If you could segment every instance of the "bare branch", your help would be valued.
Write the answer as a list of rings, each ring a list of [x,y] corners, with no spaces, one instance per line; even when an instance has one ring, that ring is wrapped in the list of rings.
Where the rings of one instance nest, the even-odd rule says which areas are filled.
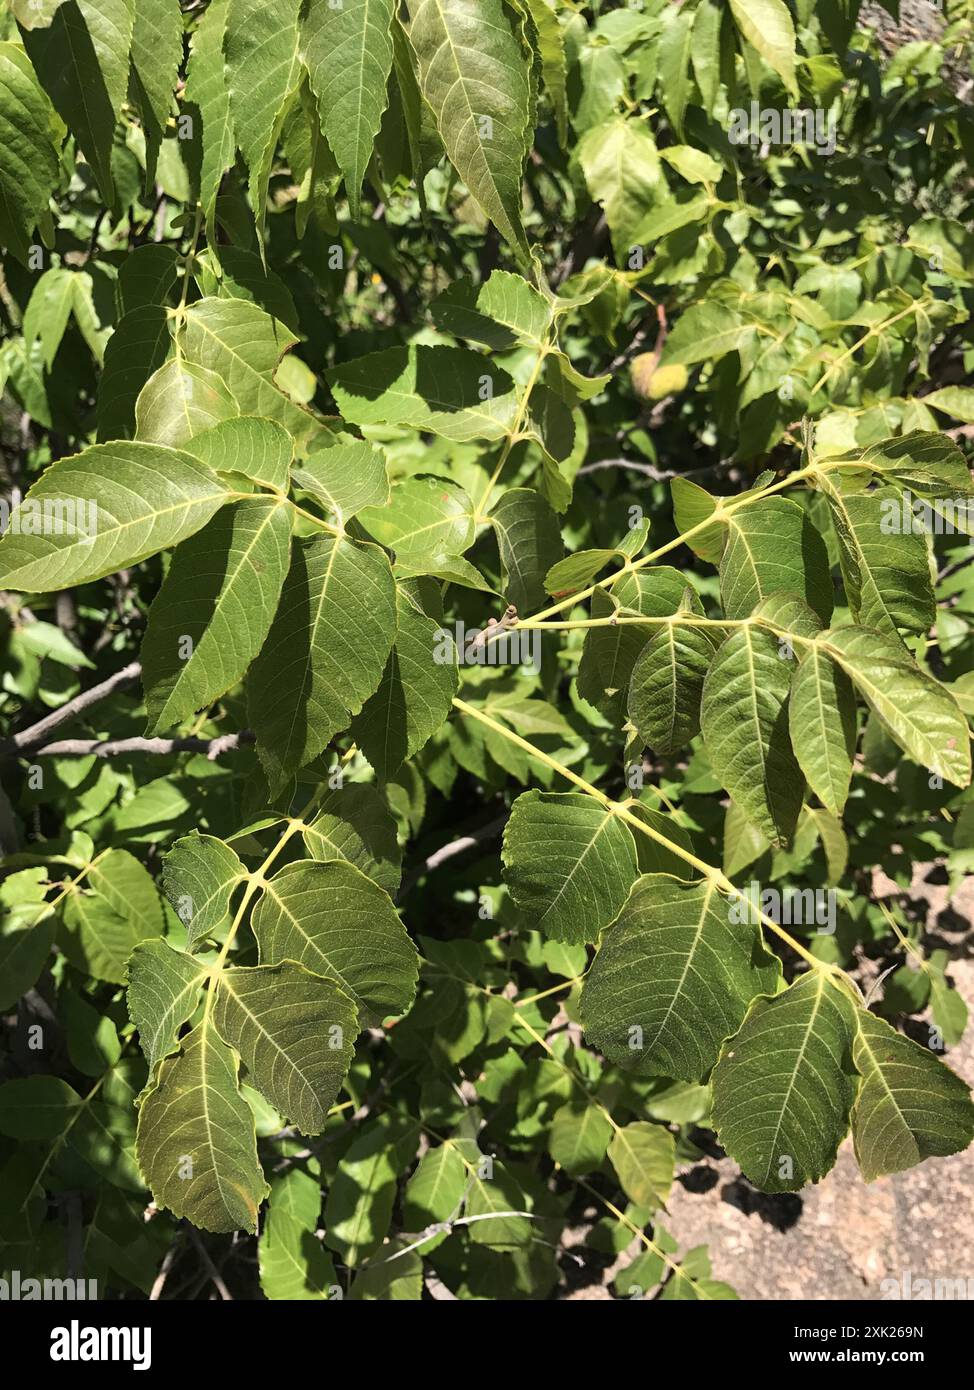
[[[30,727],[17,733],[4,742],[6,752],[22,751],[44,742],[52,732],[87,709],[106,698],[122,686],[136,679],[141,674],[141,664],[136,660],[98,685],[84,691]]]
[[[189,1226],[190,1235],[197,1249],[211,1281],[217,1290],[222,1300],[227,1301],[233,1301],[233,1297],[198,1233],[193,1227]]]
[[[83,756],[94,755],[101,758],[143,753],[161,755],[183,752],[204,753],[211,762],[222,754],[256,742],[256,736],[252,731],[244,730],[239,733],[223,735],[208,739],[190,736],[167,738],[135,737],[111,740],[67,739],[29,750],[30,757],[57,756]]]
[[[723,460],[716,463],[689,470],[661,469],[655,465],[620,457],[599,460],[583,465],[578,471],[578,476],[610,469],[625,469],[644,474],[653,481],[669,481],[675,478],[692,478],[722,472],[737,465],[735,460]]]
[[[497,835],[506,823],[507,815],[494,820],[466,835],[449,842],[431,854],[407,876],[400,890],[399,899],[401,900],[424,874],[434,870],[457,855]]]
[[[509,605],[506,609],[500,620],[493,617],[488,618],[486,627],[467,645],[467,656],[471,656],[491,638],[516,626],[518,619],[517,608],[513,605]]]

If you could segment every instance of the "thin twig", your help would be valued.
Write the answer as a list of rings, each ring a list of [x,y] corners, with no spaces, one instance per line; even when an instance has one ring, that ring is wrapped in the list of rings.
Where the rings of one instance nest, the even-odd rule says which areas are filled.
[[[137,661],[131,663],[98,685],[84,691],[33,725],[3,742],[7,752],[27,749],[44,742],[53,731],[97,703],[105,699],[120,687],[136,679],[141,674],[141,664]]]
[[[401,901],[423,875],[436,869],[454,857],[479,844],[496,836],[506,823],[507,815],[496,819],[466,835],[449,842],[431,854],[407,876],[400,890],[399,897]]]
[[[204,1265],[211,1280],[219,1293],[222,1300],[227,1301],[234,1301],[231,1294],[198,1233],[194,1229],[189,1228],[194,1243],[197,1247]]]
[[[486,627],[468,644],[466,651],[467,659],[471,659],[474,653],[487,643],[488,639],[498,636],[502,632],[509,630],[516,626],[518,618],[517,609],[514,605],[508,605],[500,620],[493,617],[488,618]]]
[[[256,735],[249,729],[238,733],[221,735],[210,739],[189,736],[168,738],[134,737],[111,740],[99,740],[71,739],[58,741],[29,751],[30,757],[57,756],[68,757],[93,755],[100,758],[138,754],[166,755],[178,752],[204,753],[211,762],[225,753],[256,742]]]
[[[149,1295],[149,1301],[158,1301],[161,1297],[162,1293],[176,1256],[179,1244],[179,1237],[177,1237],[167,1250]]]
[[[735,466],[736,460],[725,460],[691,470],[673,469],[661,469],[654,465],[620,457],[594,461],[584,465],[578,471],[577,476],[610,469],[625,469],[644,474],[653,481],[665,482],[677,478],[692,478],[716,473]]]

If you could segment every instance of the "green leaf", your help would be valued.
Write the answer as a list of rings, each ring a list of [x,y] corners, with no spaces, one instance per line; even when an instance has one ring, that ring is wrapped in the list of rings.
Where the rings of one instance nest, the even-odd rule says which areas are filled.
[[[166,895],[186,929],[189,949],[208,937],[218,937],[230,927],[230,903],[233,890],[245,878],[246,870],[234,850],[220,839],[194,831],[178,840],[163,858],[162,880]]]
[[[0,948],[0,1008],[8,1010],[36,983],[54,943],[56,920],[52,909],[45,904],[45,869],[26,869],[19,873],[10,874],[0,885]]]
[[[63,268],[53,268],[41,275],[34,287],[24,313],[23,332],[26,350],[30,351],[35,341],[39,339],[45,368],[49,373],[72,311],[76,273]]]
[[[352,865],[339,860],[322,863],[303,861],[286,866],[270,879],[253,917],[253,929],[259,945],[262,965],[296,961],[314,973],[335,980],[360,1006],[362,1026],[376,1026],[386,1017],[405,1013],[414,998],[419,957],[387,893]]]
[[[498,596],[476,567],[460,556],[438,553],[424,560],[418,551],[393,565],[397,579],[430,577],[463,587]]]
[[[661,156],[686,180],[693,183],[716,183],[723,173],[723,167],[717,160],[690,145],[676,145],[661,151]]]
[[[149,305],[163,306],[176,280],[180,263],[175,247],[160,243],[145,243],[128,253],[119,268],[116,284],[116,300],[119,318],[137,309]]]
[[[344,174],[351,218],[359,218],[360,192],[387,102],[387,85],[393,62],[392,26],[395,10],[394,0],[344,0],[340,7],[322,3],[312,5],[303,20],[304,55],[320,115],[322,130]]]
[[[727,540],[720,564],[721,597],[725,615],[733,620],[747,617],[761,600],[769,595],[784,592],[801,595],[825,624],[830,620],[833,605],[832,586],[825,543],[804,510],[791,499],[771,497],[741,508],[727,517]]]
[[[51,104],[23,50],[13,43],[0,43],[0,243],[9,246],[22,261],[27,260],[27,249],[36,227],[45,215],[59,176],[59,160],[54,129],[56,119]]]
[[[945,951],[939,950],[931,953],[929,965],[931,1013],[935,1024],[940,1031],[943,1044],[949,1049],[960,1043],[968,1023],[968,1009],[963,997],[950,983],[943,972],[949,958]]]
[[[342,524],[366,508],[386,509],[391,501],[386,461],[382,452],[366,442],[356,442],[315,450],[292,474],[295,487],[306,492],[328,511],[334,514]]]
[[[888,734],[917,763],[958,786],[968,786],[971,775],[970,743],[967,721],[950,692],[916,666],[905,647],[895,639],[876,632],[849,626],[829,630],[819,641],[851,679],[868,702]]]
[[[419,1250],[410,1249],[404,1237],[393,1236],[380,1252],[355,1275],[349,1288],[348,1297],[350,1301],[421,1301],[424,1289],[423,1260]]]
[[[795,29],[790,10],[784,0],[730,0],[730,8],[738,28],[744,37],[781,77],[789,91],[797,98],[798,88],[795,75],[796,47]]]
[[[855,1085],[851,1054],[858,1010],[849,997],[819,969],[801,977],[785,991],[771,999],[759,998],[752,1006],[739,1033],[725,1044],[713,1075],[713,1119],[719,1141],[757,1187],[768,1192],[796,1191],[808,1183],[819,1181],[833,1166],[839,1145],[847,1132]]]
[[[662,365],[680,364],[689,365],[699,362],[719,359],[728,353],[749,346],[757,333],[755,325],[729,306],[718,302],[708,301],[695,304],[681,314],[667,340],[661,361]]]
[[[549,1139],[549,1150],[553,1159],[571,1176],[582,1175],[593,1171],[602,1164],[613,1133],[611,1124],[603,1108],[591,1102],[574,1101],[562,1105],[553,1115]]]
[[[582,170],[589,193],[603,208],[611,233],[617,264],[625,264],[631,249],[636,243],[636,231],[653,205],[666,190],[655,141],[648,128],[638,120],[629,120],[616,116],[586,132],[579,143],[575,156]]]
[[[154,1073],[157,1063],[177,1050],[179,1030],[191,1020],[197,1008],[208,969],[200,961],[170,947],[164,940],[156,939],[141,943],[134,950],[130,959],[127,998],[129,1015],[139,1033],[140,1045],[149,1065],[150,1073]]]
[[[692,35],[696,11],[668,7],[664,14],[658,49],[659,71],[659,87],[664,106],[677,135],[682,139],[684,118],[692,85],[690,74],[690,61],[693,50]]]
[[[494,1160],[491,1177],[482,1177],[476,1165],[468,1169],[470,1184],[465,1206],[465,1216],[479,1218],[469,1224],[469,1239],[473,1245],[503,1251],[517,1250],[530,1244],[534,1235],[531,1222],[527,1216],[518,1214],[530,1209],[525,1206],[526,1198],[516,1179],[504,1165]],[[470,1151],[467,1161],[473,1165],[480,1164],[480,1156]]]
[[[681,477],[676,477],[670,482],[675,525],[681,534],[689,533],[700,525],[703,529],[688,538],[687,543],[696,555],[712,564],[718,564],[726,542],[725,532],[717,521],[707,527],[703,525],[716,510],[718,503],[706,490],[689,480]]]
[[[151,608],[141,653],[149,735],[183,723],[194,712],[210,705],[239,682],[265,641],[274,618],[289,563],[291,528],[291,511],[279,498],[246,498],[221,510],[206,527],[177,550],[164,582]]]
[[[556,9],[556,0],[523,0],[536,30],[538,51],[541,59],[544,84],[554,116],[559,143],[564,149],[568,141],[568,103],[567,99],[568,69],[564,36]]]
[[[699,730],[701,696],[706,674],[714,655],[714,641],[707,630],[675,621],[662,626],[642,649],[633,667],[628,696],[628,716],[644,743],[658,753],[672,753],[686,746]]]
[[[162,905],[153,880],[140,862],[125,850],[113,849],[89,871],[85,882],[70,891],[62,906],[62,928],[57,942],[73,965],[97,978],[123,984],[127,977],[127,962],[135,946],[145,939],[160,936],[164,928]]]
[[[134,7],[131,56],[146,139],[146,185],[150,188],[154,181],[157,158],[168,120],[183,58],[183,24],[179,6],[170,0],[136,0]]]
[[[974,393],[970,387],[958,386],[947,386],[928,393],[922,398],[924,406],[941,412],[955,419],[969,423],[974,422]],[[932,440],[943,437],[931,436]]]
[[[338,1295],[340,1288],[331,1258],[315,1235],[321,1203],[321,1192],[317,1178],[295,1166],[272,1182],[258,1245],[258,1253],[261,1287],[267,1299],[282,1301],[327,1299]]]
[[[135,403],[136,438],[156,443],[164,443],[175,449],[186,448],[195,436],[237,416],[238,406],[219,376],[205,367],[196,367],[178,357],[174,357],[149,378]],[[197,449],[189,449],[189,453],[197,453]]]
[[[333,982],[289,961],[280,964],[223,969],[219,975],[212,1015],[214,1024],[226,1042],[238,1051],[253,1082],[284,1118],[306,1135],[319,1134],[324,1127],[328,1110],[337,1097],[350,1064],[359,1027],[356,1004]]]
[[[730,634],[716,654],[704,682],[701,709],[701,729],[713,771],[749,819],[775,844],[787,843],[794,831],[802,802],[803,780],[787,734],[787,702],[792,672],[789,663],[780,657],[778,642],[768,633],[745,626]]]
[[[155,1084],[145,1097],[139,1113],[137,1147],[139,1164],[157,1204],[207,1231],[227,1232],[242,1230],[256,1233],[258,1207],[269,1191],[258,1161],[253,1113],[238,1088],[238,1057],[205,1021],[183,1039],[178,1055],[162,1060]]]
[[[505,880],[517,907],[526,914],[533,928],[554,939],[572,943],[596,941],[601,929],[613,919],[624,902],[637,873],[635,847],[630,829],[611,811],[582,793],[542,793],[532,789],[517,798],[505,830],[502,854]]]
[[[403,1227],[408,1232],[423,1232],[430,1224],[448,1221],[459,1214],[467,1185],[467,1172],[461,1156],[453,1145],[447,1142],[429,1150],[422,1158],[406,1186],[403,1203]]]
[[[231,114],[238,144],[248,168],[250,197],[260,241],[264,223],[271,166],[286,112],[300,85],[302,69],[299,51],[299,21],[300,0],[229,0],[224,45]]]
[[[182,382],[177,363],[167,364],[173,341],[167,311],[161,304],[151,303],[137,306],[120,319],[106,345],[104,368],[98,394],[97,416],[99,441],[112,440],[132,435],[136,431],[137,409],[144,396],[142,407],[146,428],[142,438],[175,446],[185,437],[187,411],[177,402],[170,405],[167,395],[169,389],[178,390],[188,401],[193,395],[191,384]]]
[[[238,414],[238,406],[220,377],[207,369],[187,362],[175,356],[153,373],[142,388],[135,403],[136,438],[177,448],[186,447],[198,457],[197,449],[188,447],[194,438],[222,422],[231,420]]]
[[[862,1081],[852,1114],[852,1130],[857,1160],[866,1182],[909,1168],[929,1156],[946,1156],[964,1150],[974,1138],[974,1108],[967,1085],[935,1056],[863,1008],[857,1012],[852,1054]]]
[[[662,1126],[644,1121],[636,1121],[616,1130],[608,1147],[608,1154],[621,1186],[627,1197],[639,1206],[652,1211],[665,1204],[673,1179],[675,1163],[675,1140],[671,1132]]]
[[[839,883],[844,875],[848,864],[849,852],[849,844],[841,822],[831,811],[822,808],[812,807],[806,809],[806,814],[814,824],[825,855],[827,867],[827,882],[831,885]]]
[[[216,200],[224,173],[232,165],[236,148],[224,51],[224,44],[230,0],[211,0],[193,32],[187,66],[185,100],[200,127],[198,136],[201,152],[199,175],[199,197],[210,233],[214,230]]]
[[[197,258],[194,273],[202,293],[206,296],[226,297],[246,300],[255,304],[294,332],[299,332],[297,311],[291,293],[279,275],[265,266],[257,254],[245,248],[232,246],[220,246],[218,263],[212,251],[207,251]],[[289,362],[285,357],[284,366]]]
[[[102,326],[99,315],[99,310],[96,306],[92,276],[85,271],[78,271],[73,278],[72,311],[78,330],[99,366],[103,363],[106,342],[110,333],[110,329]]]
[[[722,21],[726,12],[718,0],[701,0],[694,12],[693,35],[691,58],[694,76],[702,98],[705,111],[712,116],[720,85],[720,58]]]
[[[636,660],[646,644],[658,631],[658,625],[621,624],[592,628],[587,634],[579,666],[579,692],[592,703],[599,704],[605,695],[614,696],[627,689]],[[592,618],[610,617],[617,613],[657,618],[673,616],[682,606],[688,587],[682,572],[667,566],[658,566],[626,574],[610,590],[596,590],[591,608]]]
[[[253,417],[239,417],[224,421],[198,434],[186,449],[215,472],[235,477],[242,477],[279,492],[288,492],[289,472],[293,454],[293,442],[287,431],[270,420]]]
[[[580,1007],[585,1034],[612,1062],[644,1072],[692,1081],[703,1079],[715,1064],[722,1042],[741,1026],[749,1004],[757,994],[774,994],[782,973],[777,959],[764,949],[758,925],[742,919],[736,903],[720,895],[712,880],[686,883],[660,873],[639,878],[617,918],[604,932],[599,950],[584,982]]]
[[[414,344],[360,356],[325,373],[343,418],[357,425],[396,424],[426,430],[457,442],[506,438],[516,417],[517,401],[510,376],[481,355],[464,349]]]
[[[641,874],[666,874],[681,879],[693,879],[697,872],[691,864],[677,852],[678,848],[694,855],[694,845],[689,833],[671,814],[656,810],[641,801],[634,801],[628,808],[634,817],[666,840],[665,844],[646,834],[635,836],[638,869]]]
[[[638,244],[653,243],[693,223],[698,223],[706,221],[713,206],[708,194],[689,194],[683,190],[683,196],[655,204],[636,231],[636,240]]]
[[[48,28],[30,30],[24,36],[27,52],[47,95],[77,141],[91,166],[104,202],[111,207],[116,202],[111,164],[116,122],[127,94],[135,5],[135,0],[78,0],[59,6]]]
[[[398,845],[395,819],[376,789],[368,784],[349,783],[324,795],[314,820],[301,831],[308,854],[316,861],[346,860],[392,896],[400,884],[402,852]]]
[[[561,597],[588,586],[598,573],[621,554],[616,549],[606,549],[581,550],[570,554],[555,564],[545,576],[544,583],[546,592],[554,597]]]
[[[432,316],[438,328],[457,337],[480,343],[496,351],[507,351],[518,345],[539,349],[544,343],[551,323],[551,310],[544,297],[522,277],[503,270],[494,270],[484,283],[477,285],[467,277],[456,280],[431,305]]]
[[[53,1138],[62,1133],[69,1124],[81,1104],[80,1096],[64,1081],[54,1076],[37,1075],[8,1081],[0,1087],[0,1133],[13,1138],[27,1141]]]
[[[885,523],[886,509],[891,506],[898,516],[900,509],[898,489],[882,487],[870,494],[843,494],[829,487],[828,501],[839,544],[844,586],[852,613],[859,624],[895,635],[901,627],[913,632],[924,632],[933,624],[936,612],[926,542],[920,533],[887,533]]]
[[[434,585],[427,594],[421,582],[406,581],[397,585],[397,634],[379,685],[352,723],[352,736],[383,781],[396,774],[404,761],[419,751],[445,722],[460,682],[453,640],[439,641],[444,629],[428,610],[436,611],[439,595]],[[448,653],[445,660],[438,659],[445,644]]]
[[[500,553],[503,594],[519,613],[530,613],[541,607],[545,600],[545,576],[561,557],[564,550],[558,518],[549,504],[535,491],[523,488],[513,488],[503,493],[491,514]]]
[[[799,651],[801,659],[792,681],[788,708],[791,743],[798,762],[812,789],[834,815],[840,816],[848,794],[857,739],[857,715],[854,689],[849,678],[816,644]]]
[[[67,989],[61,995],[60,1004],[64,1019],[68,1052],[72,1065],[88,1076],[99,1078],[116,1065],[121,1053],[121,1044],[115,1024],[109,1016],[100,1013],[79,994]]]
[[[248,682],[249,722],[257,735],[259,756],[275,791],[294,773],[317,756],[360,709],[379,684],[396,632],[395,586],[387,558],[374,546],[353,543],[342,538],[318,537],[293,544],[291,565],[270,634],[252,668]]]
[[[360,515],[359,521],[375,539],[395,552],[398,561],[427,563],[430,556],[457,556],[473,544],[475,532],[472,502],[464,489],[447,479],[437,476],[419,474],[394,485],[389,505],[364,508]]]
[[[533,133],[531,86],[528,65],[502,0],[419,0],[410,7],[410,20],[406,29],[418,67],[418,81],[424,99],[433,113],[447,154],[473,197],[523,261],[528,259],[528,247],[521,221],[521,174]]]
[[[393,1140],[395,1121],[384,1115],[364,1125],[342,1157],[334,1180],[329,1187],[324,1211],[325,1239],[329,1247],[337,1251],[346,1265],[353,1268],[380,1246],[389,1228],[396,1196],[400,1164]]]
[[[10,527],[0,540],[0,585],[28,591],[50,591],[88,582],[136,563],[191,536],[204,525],[229,496],[219,479],[189,454],[153,444],[118,442],[93,446],[51,465],[33,486],[11,519]],[[23,534],[27,518],[39,519],[44,513],[65,518],[64,503],[74,502],[73,532],[63,521],[60,533],[48,526],[43,534]]]
[[[180,340],[185,359],[218,375],[243,414],[266,417],[280,424],[299,442],[309,442],[321,429],[313,415],[296,404],[274,385],[273,375],[281,358],[297,340],[283,325],[248,300],[210,297],[199,300],[187,309]]]

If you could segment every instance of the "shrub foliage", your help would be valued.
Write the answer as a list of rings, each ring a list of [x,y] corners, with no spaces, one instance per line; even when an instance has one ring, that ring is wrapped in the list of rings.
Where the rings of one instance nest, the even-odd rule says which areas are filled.
[[[402,0],[13,0],[0,29],[0,201],[4,502],[0,972],[6,1051],[0,1065],[0,1232],[11,1263],[36,1276],[75,1272],[80,1220],[87,1277],[134,1296],[197,1297],[215,1270],[244,1297],[299,1298],[556,1297],[565,1285],[561,1231],[587,1222],[586,1254],[601,1263],[630,1250],[614,1290],[685,1299],[734,1296],[659,1220],[677,1168],[717,1142],[762,1192],[793,1192],[826,1176],[849,1132],[865,1181],[965,1149],[974,1132],[969,1090],[940,1056],[960,1039],[967,1013],[907,896],[919,862],[958,885],[970,862],[974,490],[964,451],[974,416],[970,196],[974,122],[961,76],[972,38],[965,7],[948,7],[929,35],[897,48],[846,3],[773,0]],[[181,1239],[187,1223],[208,1235],[205,1266]]]

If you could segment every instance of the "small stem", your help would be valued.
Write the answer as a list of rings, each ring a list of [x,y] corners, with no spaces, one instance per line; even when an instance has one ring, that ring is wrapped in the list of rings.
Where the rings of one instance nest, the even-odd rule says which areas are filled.
[[[621,803],[615,801],[579,775],[482,711],[458,698],[453,698],[454,707],[484,724],[575,785],[629,825],[661,845],[694,868],[722,892],[741,900],[751,902],[722,872],[639,819]],[[817,958],[770,917],[758,910],[759,921],[786,943],[814,969],[830,974],[842,973],[837,968]]]
[[[810,393],[810,399],[817,393],[840,364],[853,355],[873,337],[878,335],[904,317],[915,311],[917,307],[930,303],[928,299],[912,300],[909,306],[879,324],[873,326],[855,343],[849,348],[838,356],[828,367],[813,387]]]
[[[658,1256],[674,1275],[686,1281],[706,1300],[710,1302],[710,1297],[694,1279],[689,1275],[658,1245],[650,1238],[616,1206],[593,1187],[585,1179],[565,1173],[568,1177],[595,1198],[650,1251]],[[557,1168],[562,1172],[561,1165],[556,1164]]]
[[[307,817],[323,794],[323,789],[319,788],[296,817],[289,817],[287,826],[274,846],[257,869],[248,875],[247,885],[218,958],[209,975],[202,1025],[206,1025],[210,1014],[215,993],[215,985],[224,967],[231,947],[244,918],[247,909],[253,897],[264,885],[266,872],[277,858],[289,840],[303,829]]]
[[[712,513],[705,519],[637,561],[628,563],[622,568],[605,579],[533,615],[530,621],[536,623],[563,611],[592,596],[598,588],[610,588],[624,576],[642,569],[736,511],[774,494],[810,476],[814,470],[814,466],[810,465],[790,474],[784,479],[757,492],[719,502]]]
[[[543,999],[554,995],[566,989],[572,988],[583,980],[583,976],[576,976],[539,993],[514,1001],[513,1008],[518,1009]]]
[[[528,409],[531,394],[536,385],[544,363],[551,349],[550,343],[546,340],[542,345],[537,357],[530,377],[523,391],[515,418],[501,452],[497,463],[475,510],[474,519],[475,525],[488,522],[487,511],[491,495],[511,454],[513,447],[522,438],[521,431]],[[549,335],[552,328],[549,324]]]
[[[320,529],[336,537],[342,537],[346,534],[343,529],[325,521],[302,507],[291,499],[286,497],[282,494],[278,494],[286,500],[296,513],[313,524]]]
[[[195,259],[195,254],[199,239],[203,218],[202,206],[197,205],[194,217],[194,224],[184,263],[180,300],[176,312],[177,318],[182,318],[187,304],[190,278]]]
[[[38,912],[30,924],[31,929],[36,926],[45,918],[49,911],[53,911],[60,903],[66,897],[84,880],[94,867],[112,851],[109,849],[105,849],[79,871],[73,879],[66,883],[54,899],[38,904]]]

